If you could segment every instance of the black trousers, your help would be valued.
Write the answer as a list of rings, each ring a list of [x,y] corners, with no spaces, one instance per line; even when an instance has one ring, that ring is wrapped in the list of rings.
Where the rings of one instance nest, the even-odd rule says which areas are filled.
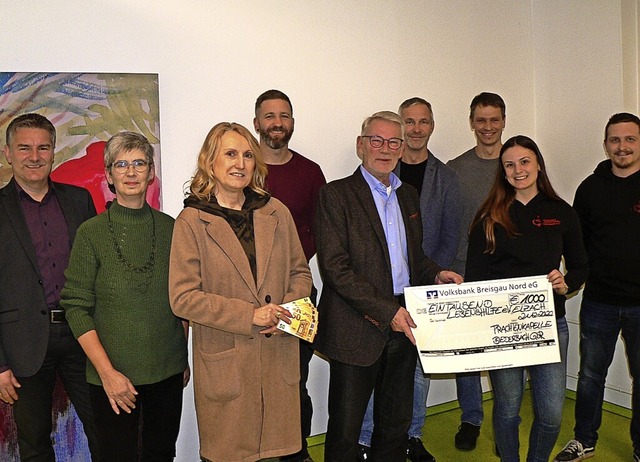
[[[67,323],[50,324],[48,348],[43,364],[35,375],[28,377],[15,377],[22,386],[17,390],[19,399],[13,404],[14,418],[16,424],[20,457],[22,462],[55,462],[55,456],[51,441],[53,393],[57,374],[61,378],[64,388],[82,423],[93,461],[98,461],[98,446],[89,394],[89,387],[86,381],[86,357],[82,349],[72,334]]]
[[[297,453],[280,457],[280,461],[293,462],[302,462],[309,456],[306,438],[310,436],[311,430],[311,425],[313,409],[311,398],[308,392],[306,385],[309,373],[309,364],[313,356],[314,351],[310,343],[300,340],[299,344],[300,356],[300,396],[301,418],[302,450]]]
[[[290,455],[281,457],[279,460],[289,462],[302,462],[309,456],[307,444],[307,438],[311,433],[311,428],[313,409],[312,401],[306,386],[309,374],[309,365],[314,353],[314,351],[311,344],[305,341],[299,340],[300,364],[300,394],[302,449],[297,453]],[[317,294],[317,289],[313,286],[310,297],[314,305],[316,304]]]
[[[102,386],[90,385],[91,399],[94,411],[96,427],[101,447],[101,462],[172,462],[176,453],[176,442],[180,426],[183,391],[183,374],[180,373],[153,384],[135,386],[137,392],[135,409],[129,414],[123,411],[118,416],[112,409],[107,396]],[[142,415],[142,445],[139,444],[139,424]],[[142,453],[138,459],[139,446]]]
[[[374,404],[374,431],[372,437],[370,457],[373,462],[406,462],[407,434],[411,422],[415,366],[417,359],[417,350],[403,333],[390,332],[387,343],[379,359],[370,366],[358,366],[331,360],[328,407],[329,418],[325,444],[325,462],[352,462],[357,459],[359,437],[362,423],[370,396],[375,387]]]

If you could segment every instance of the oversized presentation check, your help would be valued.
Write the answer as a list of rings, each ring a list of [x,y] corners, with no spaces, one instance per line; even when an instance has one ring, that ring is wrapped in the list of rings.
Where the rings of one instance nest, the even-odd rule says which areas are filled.
[[[470,283],[427,286],[405,288],[406,306],[418,327],[413,331],[417,344],[420,359],[425,373],[453,373],[505,368],[559,362],[560,358],[555,317],[552,287],[545,275]]]

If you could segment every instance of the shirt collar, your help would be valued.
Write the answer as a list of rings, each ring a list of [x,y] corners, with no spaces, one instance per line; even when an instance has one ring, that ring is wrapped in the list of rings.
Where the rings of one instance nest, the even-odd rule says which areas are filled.
[[[42,204],[46,203],[51,195],[55,195],[55,186],[49,177],[48,182],[48,189],[47,193],[43,196],[43,200],[39,202]],[[21,199],[27,199],[33,201],[33,198],[20,186],[18,182],[14,180],[15,187],[18,194]]]
[[[381,182],[370,173],[360,164],[360,170],[365,180],[369,186],[372,191],[385,192],[383,193],[387,194],[387,186]],[[390,174],[389,180],[391,188],[391,191],[394,191],[400,187],[402,183],[400,179],[395,175],[392,171]]]

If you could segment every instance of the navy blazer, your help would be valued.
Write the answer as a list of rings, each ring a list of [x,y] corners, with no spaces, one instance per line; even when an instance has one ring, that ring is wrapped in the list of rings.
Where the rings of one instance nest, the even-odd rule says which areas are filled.
[[[34,375],[41,367],[46,354],[49,336],[49,315],[44,290],[33,243],[24,217],[13,178],[9,184],[0,190],[0,365],[7,365],[16,377],[28,377]],[[58,183],[52,183],[67,224],[71,248],[78,225],[97,214],[89,191],[79,187]]]
[[[387,341],[391,322],[400,305],[395,301],[389,252],[383,227],[369,186],[358,168],[352,176],[331,182],[320,189],[315,226],[318,265],[323,279],[323,287],[319,305],[319,325],[314,347],[331,359],[350,364],[365,366],[373,364],[381,354]],[[443,269],[426,257],[422,249],[422,223],[420,217],[419,200],[415,188],[403,183],[396,191],[406,231],[411,285],[433,284],[437,273]]]

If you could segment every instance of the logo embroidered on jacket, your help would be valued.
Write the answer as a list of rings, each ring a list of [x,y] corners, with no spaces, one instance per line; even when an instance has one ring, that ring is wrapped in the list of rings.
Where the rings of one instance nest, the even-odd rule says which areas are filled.
[[[640,213],[640,201],[639,199],[638,203],[635,204],[633,208],[634,212],[639,213]]]
[[[532,220],[532,224],[535,226],[539,227],[546,226],[557,226],[561,224],[561,221],[555,218],[540,218],[540,216],[539,216]]]

